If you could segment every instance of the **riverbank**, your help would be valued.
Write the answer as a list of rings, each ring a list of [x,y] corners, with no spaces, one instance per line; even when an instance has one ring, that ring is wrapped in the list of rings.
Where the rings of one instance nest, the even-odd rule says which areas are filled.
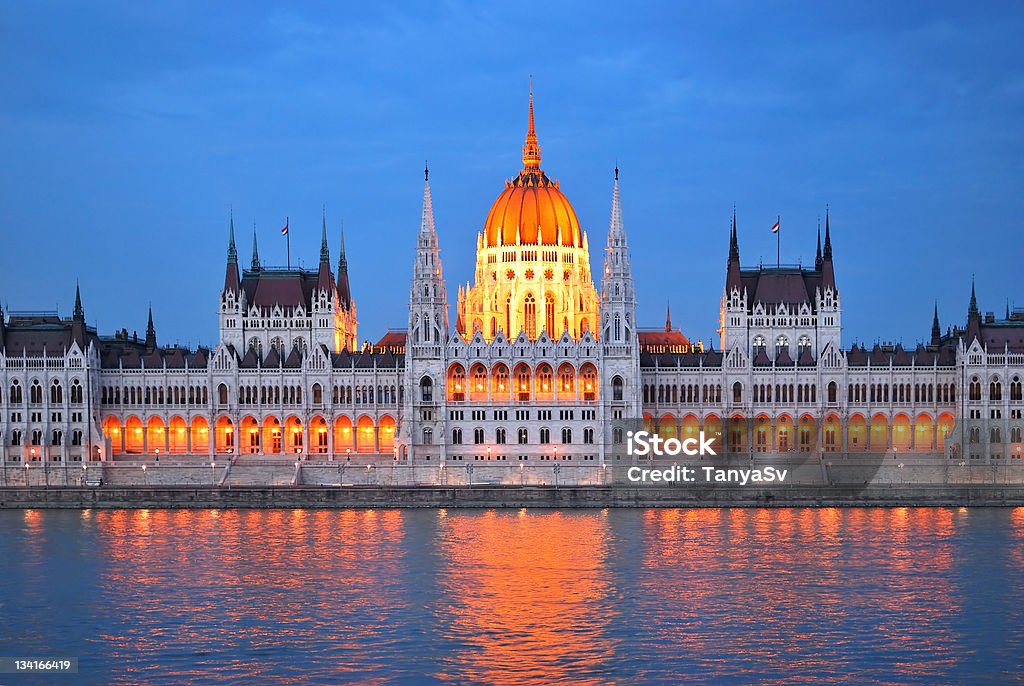
[[[588,508],[671,507],[801,507],[1024,506],[1024,485],[936,485],[818,486],[799,486],[779,488],[710,488],[591,486],[468,486],[452,487],[430,486],[344,486],[170,487],[165,486],[101,487],[0,487],[0,509],[39,508],[101,509],[198,508]]]

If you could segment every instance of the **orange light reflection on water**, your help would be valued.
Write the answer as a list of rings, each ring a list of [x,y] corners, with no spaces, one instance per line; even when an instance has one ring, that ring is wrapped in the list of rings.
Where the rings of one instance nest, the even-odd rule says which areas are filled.
[[[438,678],[454,683],[520,684],[525,683],[553,684],[557,683],[598,684],[609,682],[601,676],[613,657],[613,647],[604,635],[613,618],[614,589],[606,568],[609,539],[607,512],[498,512],[470,513],[449,511],[439,520],[443,566],[439,573],[440,592],[447,600],[438,613],[443,633],[457,646],[444,660]]]

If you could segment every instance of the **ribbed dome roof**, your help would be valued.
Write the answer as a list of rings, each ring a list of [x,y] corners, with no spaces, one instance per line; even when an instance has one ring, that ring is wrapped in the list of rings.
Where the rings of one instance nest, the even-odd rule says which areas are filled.
[[[542,245],[554,245],[560,243],[567,246],[580,247],[582,242],[580,225],[574,209],[559,188],[557,181],[550,180],[540,168],[541,155],[534,124],[532,91],[530,97],[528,130],[523,151],[523,169],[514,180],[506,182],[506,187],[493,204],[484,225],[484,240],[487,247],[521,244],[537,245],[539,232]]]

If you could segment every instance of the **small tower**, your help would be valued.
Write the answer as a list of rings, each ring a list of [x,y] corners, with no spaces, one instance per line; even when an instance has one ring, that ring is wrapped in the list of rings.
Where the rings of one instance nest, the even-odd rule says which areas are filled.
[[[435,227],[429,179],[429,169],[426,167],[420,228],[417,237],[417,248],[410,293],[409,316],[406,341],[405,394],[403,412],[404,419],[399,438],[405,452],[402,457],[406,459],[420,459],[432,455],[435,460],[444,460],[444,433],[446,350],[449,333],[448,311],[438,237]]]
[[[145,340],[145,344],[147,353],[151,353],[155,351],[157,342],[155,328],[153,320],[152,309],[150,304],[148,311],[148,319]]]
[[[81,298],[79,285],[76,281],[75,300],[72,321],[71,331],[73,340],[78,343],[80,349],[84,352],[86,348],[85,337],[85,321],[84,310]],[[0,329],[2,329],[2,315],[0,315]],[[0,340],[0,350],[2,350],[2,340]]]
[[[734,206],[731,222],[729,250],[727,264],[727,278],[720,306],[720,346],[724,352],[738,347],[745,355],[748,351],[748,329],[747,294],[742,280],[738,239],[736,210]]]
[[[974,278],[972,277],[971,293],[967,315],[967,322],[965,342],[968,347],[976,339],[980,340],[981,336],[981,317],[977,302]]]
[[[349,279],[344,237],[344,228],[342,223],[339,239],[339,254],[337,264],[337,271],[336,284],[339,307],[336,311],[337,350],[345,349],[354,350],[358,347],[357,328],[357,308],[351,290]]]
[[[610,223],[605,253],[601,295],[601,323],[600,338],[604,363],[602,367],[604,395],[605,401],[619,407],[625,417],[640,417],[640,389],[639,348],[636,327],[636,299],[627,239],[622,212],[618,165],[614,171],[614,177]],[[610,389],[622,387],[621,401],[615,401]]]
[[[256,272],[260,271],[260,263],[257,240],[256,225],[254,221],[253,226],[253,238],[252,242],[253,246],[252,250],[251,271]]]
[[[931,332],[931,345],[938,346],[941,341],[941,332],[937,308],[937,301],[934,307],[933,320]]]
[[[239,270],[232,211],[229,222],[229,242],[228,246],[224,288],[221,294],[219,318],[220,339],[223,343],[235,346],[236,350],[243,350],[243,314],[245,306],[245,297],[240,286],[241,282]]]
[[[841,311],[839,290],[836,285],[833,261],[833,253],[831,241],[829,211],[826,207],[826,216],[824,245],[822,254],[820,286],[816,295],[817,319],[817,330],[816,335],[818,351],[823,351],[831,344],[837,351],[841,346]]]

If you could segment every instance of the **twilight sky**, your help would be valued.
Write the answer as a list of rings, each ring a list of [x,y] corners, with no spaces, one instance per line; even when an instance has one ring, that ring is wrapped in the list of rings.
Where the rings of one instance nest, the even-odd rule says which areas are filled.
[[[290,216],[293,258],[312,268],[318,259],[321,207],[326,204],[333,260],[343,219],[361,339],[377,340],[389,327],[404,327],[421,198],[423,162],[428,159],[450,303],[457,284],[472,277],[475,237],[506,178],[518,173],[532,72],[544,171],[558,180],[589,234],[595,277],[608,226],[613,166],[619,161],[626,224],[638,288],[640,325],[661,326],[669,299],[674,321],[692,339],[713,340],[727,257],[729,216],[736,204],[743,264],[775,262],[774,218],[782,216],[782,262],[813,264],[816,221],[831,207],[836,270],[844,308],[844,341],[901,340],[908,345],[928,336],[935,299],[943,326],[964,321],[972,272],[983,312],[1024,304],[1021,282],[1024,157],[1024,6],[1019,3],[866,2],[835,9],[824,3],[558,3],[530,6],[472,2],[366,3],[304,3],[301,9],[262,3],[6,3],[0,5],[0,226],[0,301],[7,310],[72,309],[75,280],[80,279],[87,317],[105,335],[120,327],[144,331],[147,303],[152,302],[160,341],[213,344],[217,335],[216,303],[223,280],[229,209],[233,205],[241,263],[248,264],[255,220],[264,263],[285,263],[285,243],[278,230]]]

